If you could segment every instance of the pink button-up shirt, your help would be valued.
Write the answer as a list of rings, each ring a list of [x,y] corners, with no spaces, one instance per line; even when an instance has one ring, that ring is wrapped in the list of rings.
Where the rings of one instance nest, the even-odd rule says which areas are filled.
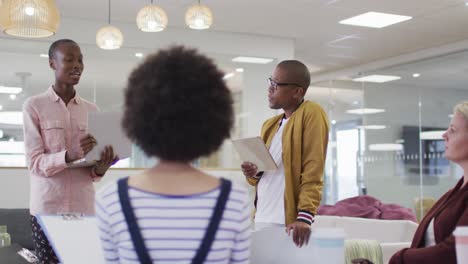
[[[31,215],[42,214],[53,214],[69,212],[82,213],[88,215],[94,215],[94,189],[91,168],[68,168],[65,159],[65,152],[79,149],[79,139],[87,133],[88,123],[88,113],[99,110],[96,105],[81,98],[77,95],[66,105],[50,86],[46,92],[29,98],[23,105],[24,131],[24,139],[26,154],[26,158],[30,174],[30,211]]]

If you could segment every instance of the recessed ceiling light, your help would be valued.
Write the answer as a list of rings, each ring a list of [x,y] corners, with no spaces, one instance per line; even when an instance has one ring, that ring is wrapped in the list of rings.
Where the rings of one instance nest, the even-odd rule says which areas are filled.
[[[0,111],[4,108],[2,107],[4,106],[0,105]]]
[[[374,12],[368,12],[363,14],[346,19],[339,22],[341,24],[367,27],[376,28],[382,28],[388,26],[405,21],[409,20],[413,17],[407,16],[397,15],[384,13]]]
[[[368,146],[370,151],[403,151],[403,146],[402,144],[390,143],[385,143],[381,144],[371,144]]]
[[[356,109],[353,109],[345,111],[350,114],[356,114],[360,115],[373,114],[385,112],[385,109],[366,108],[365,108],[360,108]]]
[[[143,57],[143,53],[135,53],[135,56],[139,58]]]
[[[420,133],[420,139],[423,140],[443,140],[443,138],[442,136],[445,132],[445,130],[436,130],[432,131],[424,131]]]
[[[265,64],[269,63],[273,61],[273,59],[269,58],[251,57],[240,56],[232,59],[233,62],[251,63],[260,64]]]
[[[333,125],[337,123],[337,121],[336,120],[332,120],[331,122]]]
[[[243,71],[244,73],[244,69],[242,68],[236,68],[236,72],[242,73]]]
[[[352,104],[354,105],[358,105],[359,103],[359,101],[355,100],[357,101],[353,101]]]
[[[224,80],[231,78],[236,74],[233,73],[228,73],[224,75],[223,79],[226,79]]]
[[[352,49],[352,47],[351,46],[339,45],[331,44],[327,44],[327,46],[331,48],[342,49]]]
[[[48,54],[40,54],[40,57],[45,58],[49,58]]]
[[[17,94],[22,92],[22,88],[18,87],[14,87],[0,86],[0,93],[13,94]]]
[[[401,79],[401,77],[400,76],[382,75],[368,75],[370,76],[366,76],[353,79],[353,81],[358,82],[364,82],[383,83],[393,81]]]
[[[449,118],[453,118],[454,114],[449,114],[448,116]]]
[[[415,73],[411,75],[415,78],[421,77],[420,76],[420,74],[419,73]]]
[[[384,129],[387,127],[384,125],[364,125],[360,126],[357,126],[358,129],[367,130],[379,130]]]
[[[357,57],[352,55],[335,54],[328,54],[327,56],[332,58],[345,59],[357,59]]]
[[[9,100],[16,100],[17,97],[16,94],[10,94],[9,98],[11,99]]]

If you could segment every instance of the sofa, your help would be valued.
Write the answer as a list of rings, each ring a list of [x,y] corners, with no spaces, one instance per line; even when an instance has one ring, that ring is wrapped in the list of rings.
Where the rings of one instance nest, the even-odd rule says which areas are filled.
[[[351,217],[331,216],[316,215],[315,222],[311,228],[342,228],[346,234],[346,239],[359,239],[376,240],[379,242],[382,249],[383,257],[383,263],[387,263],[393,254],[399,250],[410,246],[414,234],[418,226],[416,223],[408,220],[389,220],[371,219]]]
[[[0,208],[0,225],[7,225],[7,231],[10,235],[12,245],[17,244],[32,251],[34,248],[32,238],[32,234],[30,218],[30,213],[28,208],[14,209],[8,209]]]

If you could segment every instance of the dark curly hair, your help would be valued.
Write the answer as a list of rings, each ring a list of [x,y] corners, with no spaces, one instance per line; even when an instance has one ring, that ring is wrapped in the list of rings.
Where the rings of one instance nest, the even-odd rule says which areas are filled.
[[[149,156],[155,156],[165,160],[188,162],[202,156],[208,155],[217,150],[224,140],[229,137],[233,122],[232,96],[223,79],[223,74],[215,65],[212,60],[193,49],[189,49],[181,46],[174,46],[148,56],[130,75],[125,92],[125,110],[122,125],[128,137],[140,147]]]

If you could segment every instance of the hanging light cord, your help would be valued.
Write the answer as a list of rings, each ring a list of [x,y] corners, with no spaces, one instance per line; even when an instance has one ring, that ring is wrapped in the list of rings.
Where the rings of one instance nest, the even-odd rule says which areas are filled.
[[[108,24],[110,24],[110,21],[111,17],[110,19],[111,15],[110,16],[111,8],[111,0],[109,0],[108,3]]]

